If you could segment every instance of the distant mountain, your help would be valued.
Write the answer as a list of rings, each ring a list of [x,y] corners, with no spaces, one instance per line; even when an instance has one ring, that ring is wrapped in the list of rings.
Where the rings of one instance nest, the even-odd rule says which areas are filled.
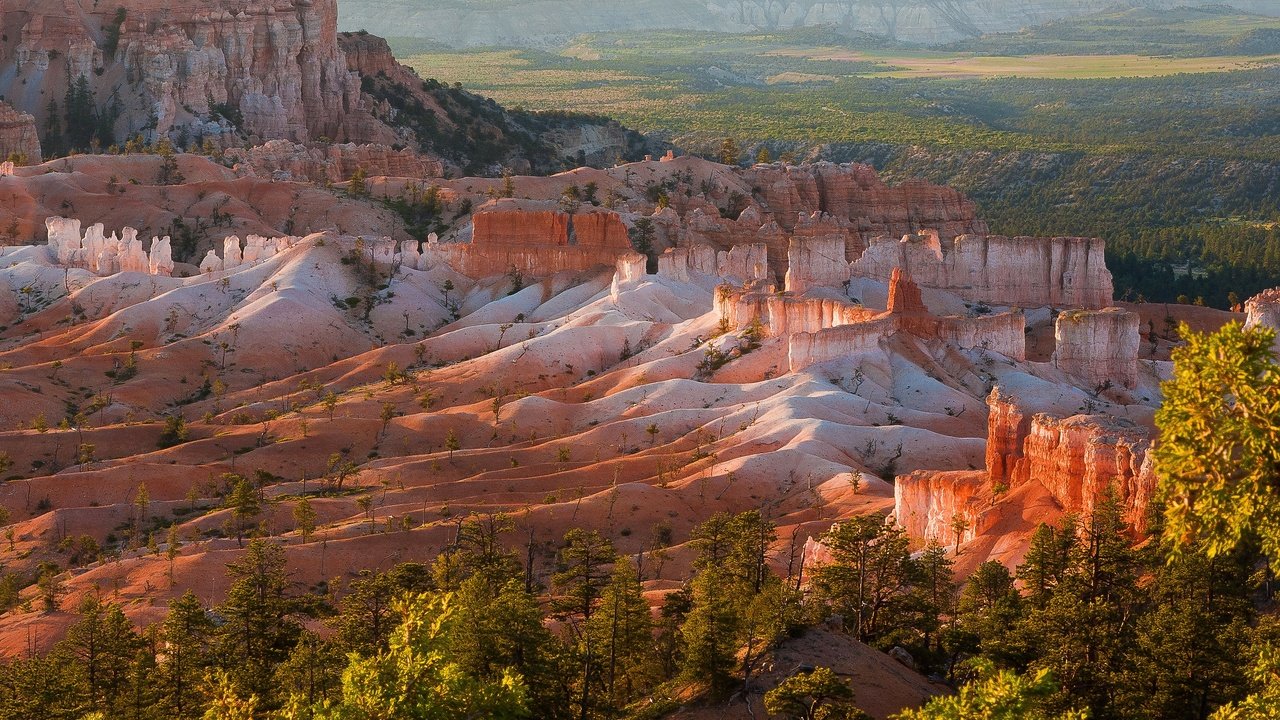
[[[350,30],[365,29],[384,36],[424,38],[455,46],[548,46],[584,32],[672,29],[742,32],[825,25],[920,43],[944,43],[992,32],[1007,32],[1056,19],[1097,12],[1117,5],[1116,0],[628,0],[624,3],[617,0],[342,0],[339,10],[341,28]],[[1248,12],[1280,16],[1280,3],[1275,0],[1236,0],[1231,5]],[[1150,0],[1141,4],[1161,8],[1212,4],[1195,0]]]

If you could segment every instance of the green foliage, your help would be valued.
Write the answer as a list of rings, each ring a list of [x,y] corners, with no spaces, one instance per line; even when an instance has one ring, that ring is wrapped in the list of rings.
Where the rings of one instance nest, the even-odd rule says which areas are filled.
[[[189,433],[185,420],[180,414],[175,414],[165,417],[165,425],[158,440],[158,446],[162,448],[169,448],[187,441]]]
[[[853,689],[829,668],[818,667],[809,672],[803,672],[789,677],[764,695],[764,706],[768,713],[798,720],[869,720],[869,716],[855,707]]]
[[[1266,720],[1280,716],[1280,651],[1274,645],[1266,644],[1258,649],[1257,656],[1250,670],[1253,681],[1259,686],[1259,690],[1239,702],[1221,707],[1211,716],[1211,720]]]
[[[1271,347],[1275,333],[1265,328],[1245,329],[1234,322],[1211,334],[1196,333],[1184,326],[1180,331],[1187,343],[1174,351],[1174,376],[1163,386],[1165,402],[1155,416],[1161,435],[1155,450],[1157,475],[1161,478],[1160,493],[1165,503],[1164,537],[1175,549],[1189,542],[1199,543],[1210,558],[1228,553],[1256,535],[1267,555],[1280,558],[1280,498],[1275,493],[1280,456],[1280,376]]]
[[[922,709],[905,711],[895,716],[895,720],[1085,720],[1089,715],[1080,711],[1068,711],[1060,713],[1047,712],[1041,708],[1041,700],[1055,691],[1052,674],[1044,669],[1030,676],[1020,675],[1007,670],[996,670],[989,664],[979,664],[980,679],[961,688],[957,694],[934,697]]]
[[[388,648],[368,657],[352,656],[342,676],[341,701],[323,703],[309,716],[319,720],[453,720],[463,718],[500,720],[523,717],[527,709],[527,690],[519,675],[506,669],[493,678],[484,678],[467,673],[449,651],[451,639],[467,629],[458,626],[452,595],[411,594],[396,602],[395,613],[403,619],[390,638]]]

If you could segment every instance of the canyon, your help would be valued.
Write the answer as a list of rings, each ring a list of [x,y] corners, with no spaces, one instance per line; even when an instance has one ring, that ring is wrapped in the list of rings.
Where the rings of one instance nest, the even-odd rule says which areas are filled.
[[[0,629],[3,652],[58,638],[83,593],[109,586],[132,619],[153,622],[180,588],[216,599],[221,566],[238,551],[218,498],[227,473],[266,472],[273,505],[263,530],[282,540],[299,583],[433,555],[449,541],[456,516],[502,511],[518,519],[539,575],[552,572],[555,544],[568,525],[600,529],[626,554],[644,553],[656,524],[672,527],[670,560],[645,574],[645,588],[662,593],[687,572],[690,529],[717,511],[761,510],[780,527],[771,562],[781,568],[835,521],[860,514],[891,516],[920,543],[955,545],[960,573],[989,558],[1016,564],[1037,524],[1089,508],[1111,487],[1139,532],[1154,485],[1148,452],[1172,342],[1154,331],[1159,319],[1188,317],[1207,328],[1241,317],[1200,308],[1113,303],[1100,239],[993,237],[961,194],[924,183],[888,187],[866,166],[765,164],[743,169],[675,155],[606,169],[582,168],[550,177],[430,178],[370,175],[363,195],[306,182],[311,173],[342,172],[341,155],[303,156],[291,169],[263,158],[295,157],[293,146],[251,151],[231,168],[195,154],[175,157],[188,182],[174,186],[157,183],[157,155],[87,156],[10,169],[0,180],[0,220],[28,242],[0,248],[0,440],[13,462],[0,501],[11,514],[17,573],[63,559],[61,542],[70,532],[109,547],[113,559],[67,569],[64,612],[8,614]],[[357,491],[376,489],[372,523],[350,494],[315,496],[324,542],[302,542],[290,512],[300,494],[333,485],[330,457],[346,459]],[[119,536],[143,485],[155,515],[171,518],[183,542],[165,582],[168,562]],[[432,190],[442,207],[428,236],[412,235],[388,206]],[[171,218],[197,220],[204,202],[228,217],[179,250]],[[186,440],[168,445],[161,436],[170,417],[183,417]]]

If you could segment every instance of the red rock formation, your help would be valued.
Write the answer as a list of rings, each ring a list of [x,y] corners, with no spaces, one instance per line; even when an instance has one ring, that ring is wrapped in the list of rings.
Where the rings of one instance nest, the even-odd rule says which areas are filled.
[[[1087,513],[1109,485],[1114,486],[1127,508],[1127,520],[1139,529],[1145,527],[1145,509],[1155,487],[1155,479],[1148,453],[1150,441],[1147,431],[1126,420],[1097,415],[1081,415],[1063,418],[1040,412],[1029,419],[1016,400],[995,388],[988,400],[990,411],[988,423],[988,476],[993,485],[1000,484],[1012,489],[1033,481],[1042,484],[1066,511]]]
[[[41,159],[41,148],[33,115],[20,113],[7,103],[0,101],[0,162],[14,157],[27,163],[38,163]]]
[[[428,267],[438,262],[444,262],[462,274],[477,278],[502,274],[514,269],[528,276],[543,277],[562,271],[582,271],[602,265],[614,265],[620,256],[633,254],[625,226],[613,211],[595,209],[571,215],[557,209],[554,203],[503,199],[484,204],[472,217],[473,227],[471,243],[430,244],[423,252],[423,261]]]
[[[927,313],[928,311],[923,301],[919,286],[899,268],[895,268],[892,273],[888,295],[887,312],[901,314],[912,314]]]
[[[511,245],[522,246],[569,246],[569,215],[557,210],[545,209],[545,204],[523,203],[511,200],[499,200],[487,204],[478,209],[472,218],[473,226],[472,243],[478,246]]]
[[[560,210],[550,203],[503,199],[487,203],[479,208],[472,217],[474,228],[471,242],[481,246],[508,244],[518,246],[572,246],[610,250],[619,253],[631,251],[627,230],[617,213],[607,210],[593,209],[571,215]]]
[[[35,106],[18,105],[43,121],[47,97],[63,98],[67,81],[85,77],[101,102],[122,85],[136,90],[118,94],[125,106],[116,131],[120,137],[151,127],[163,134],[184,126],[193,135],[222,133],[226,129],[208,121],[217,105],[238,109],[246,133],[264,138],[308,139],[322,137],[344,140],[395,142],[397,136],[363,109],[359,78],[351,71],[337,44],[335,0],[284,0],[271,4],[146,0],[98,3],[87,0],[6,0],[0,28],[10,41],[0,44],[0,65],[12,63],[17,70],[0,83],[0,96],[26,99]]]
[[[1101,311],[1069,311],[1058,314],[1055,324],[1055,351],[1053,357],[1053,364],[1088,390],[1103,387],[1122,387],[1131,389],[1137,386],[1140,336],[1138,315],[1116,308],[1108,308]]]
[[[975,205],[956,190],[919,181],[911,181],[895,187],[885,185],[869,165],[817,163],[801,165],[758,165],[745,173],[781,226],[789,232],[795,227],[800,213],[824,212],[840,220],[850,221],[852,231],[867,237],[877,234],[901,235],[927,228],[936,229],[946,240],[967,233],[986,233],[986,225],[977,218]]]
[[[347,181],[358,167],[371,176],[388,176],[422,178],[442,177],[445,169],[440,161],[424,157],[407,150],[397,151],[385,145],[358,145],[353,143],[321,146],[296,144],[286,140],[274,140],[247,149],[231,148],[224,151],[224,156],[233,163],[238,174],[286,180],[305,180],[317,183],[335,183]]]
[[[964,544],[988,529],[989,519],[995,515],[984,512],[991,508],[991,490],[986,473],[979,471],[916,471],[907,475],[898,477],[894,484],[895,508],[895,520],[911,537],[932,540],[944,545],[954,545],[957,541],[954,521],[958,518],[964,522],[959,541]]]
[[[967,524],[961,542],[967,542],[995,530],[995,524],[1011,517],[1034,523],[1057,516],[1045,516],[1043,506],[1031,517],[1019,503],[1042,498],[1061,512],[1088,515],[1110,486],[1116,491],[1125,509],[1125,520],[1139,532],[1145,532],[1147,508],[1156,487],[1147,432],[1127,421],[1106,416],[1084,415],[1062,418],[1042,413],[1032,416],[1012,397],[995,388],[989,399],[987,471],[972,472],[919,471],[896,479],[895,487],[895,517],[912,536],[946,543],[955,542],[952,520],[958,516]],[[1008,547],[1027,542],[1026,537],[1003,540]]]
[[[994,482],[1009,485],[1016,468],[1023,457],[1023,441],[1030,431],[1032,413],[1023,409],[1014,396],[1002,393],[1000,387],[995,387],[987,399],[989,411],[987,434],[986,467]]]
[[[631,251],[631,243],[627,229],[616,212],[609,211],[576,212],[570,219],[575,244],[585,248],[592,247],[605,248],[620,251]]]
[[[829,328],[866,322],[880,316],[880,312],[838,300],[819,298],[799,298],[788,295],[780,295],[770,290],[742,290],[721,284],[716,290],[714,301],[714,311],[733,328],[743,328],[758,321],[775,337],[798,333],[812,333]]]

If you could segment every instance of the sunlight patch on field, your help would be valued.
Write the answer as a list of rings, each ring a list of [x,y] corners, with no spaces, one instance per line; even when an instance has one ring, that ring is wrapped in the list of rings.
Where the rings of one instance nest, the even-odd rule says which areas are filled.
[[[776,74],[765,79],[769,85],[782,84],[789,84],[812,83],[831,82],[839,79],[835,76],[822,74],[814,74],[789,71]]]
[[[818,61],[853,62],[876,62],[891,66],[882,71],[855,73],[862,77],[941,78],[1021,77],[1055,79],[1101,79],[1131,77],[1151,77],[1189,73],[1227,72],[1280,64],[1280,55],[1181,58],[1132,55],[1066,55],[980,56],[969,54],[929,53],[905,53],[883,54],[839,48],[788,48],[769,51],[766,56],[796,57]]]

